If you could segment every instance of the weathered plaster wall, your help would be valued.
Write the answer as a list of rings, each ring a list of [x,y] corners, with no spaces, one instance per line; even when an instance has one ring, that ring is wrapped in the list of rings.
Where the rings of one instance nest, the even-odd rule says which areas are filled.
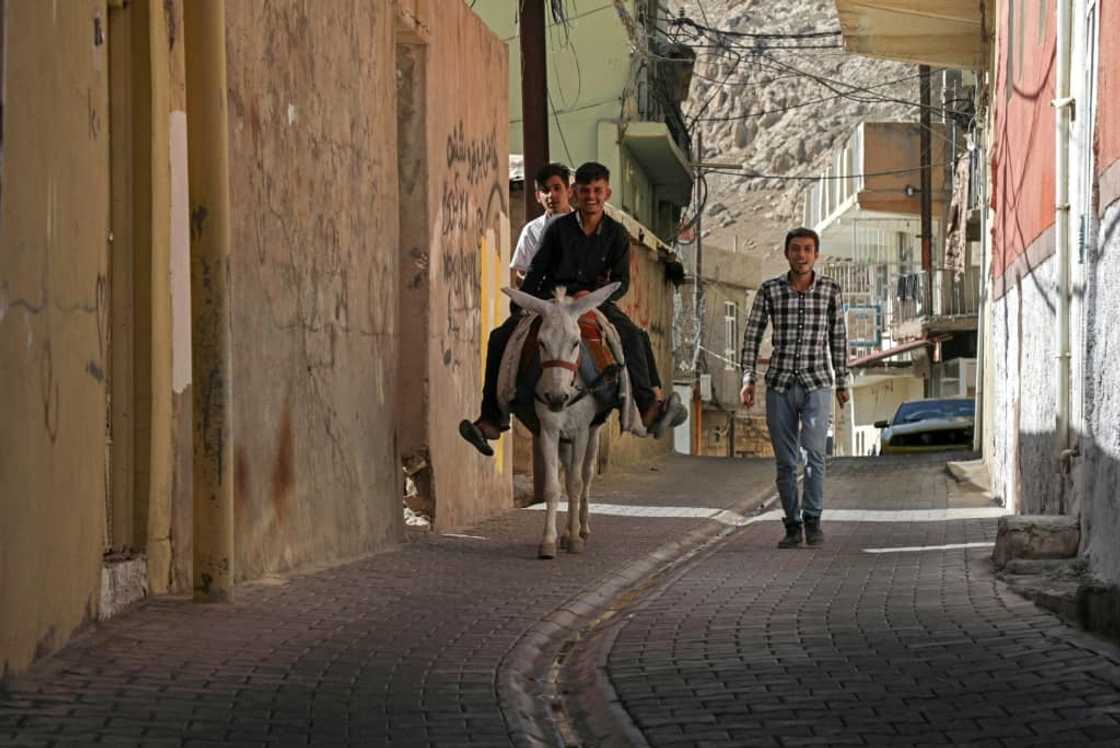
[[[394,434],[397,346],[398,218],[393,4],[351,1],[325,3],[228,3],[227,21],[232,237],[231,273],[237,577],[243,579],[311,562],[327,562],[380,549],[398,541],[401,532],[400,477]]]
[[[0,188],[0,408],[5,424],[0,441],[0,677],[23,669],[34,659],[56,650],[80,625],[96,617],[105,524],[105,459],[108,229],[109,204],[108,89],[105,2],[82,0],[55,9],[50,3],[10,2],[6,6],[4,149]]]
[[[1115,31],[1120,23],[1120,10],[1115,3],[1099,3],[1100,31],[1096,168],[1098,176],[1099,224],[1096,243],[1085,262],[1085,374],[1083,383],[1085,394],[1083,457],[1077,476],[1077,484],[1084,501],[1083,527],[1087,538],[1083,543],[1095,574],[1113,583],[1120,583],[1120,487],[1120,376],[1115,365],[1120,353],[1120,309],[1115,301],[1120,295],[1120,175],[1120,36]]]
[[[428,178],[426,211],[428,218],[427,268],[429,321],[426,368],[427,396],[430,402],[426,420],[437,528],[462,526],[512,506],[512,440],[508,435],[496,444],[494,458],[483,458],[457,434],[458,420],[477,415],[488,334],[508,315],[508,299],[499,290],[508,283],[510,257],[506,78],[508,53],[504,44],[462,2],[442,5],[432,25],[427,64],[425,100]]]
[[[1085,412],[1086,439],[1082,440],[1083,455],[1078,476],[1085,509],[1083,524],[1088,536],[1082,548],[1087,551],[1094,572],[1108,581],[1120,583],[1120,428],[1120,373],[1115,365],[1120,355],[1120,310],[1114,300],[1120,298],[1120,268],[1116,260],[1120,253],[1120,199],[1103,208],[1100,224],[1099,243],[1088,264],[1089,276],[1086,292],[1086,337],[1090,344],[1086,347]],[[1120,168],[1119,161],[1110,168]]]
[[[663,392],[666,396],[672,392],[673,355],[672,344],[673,288],[665,273],[665,266],[651,249],[632,240],[630,270],[631,275],[629,292],[619,301],[619,307],[640,327],[647,331],[658,366]],[[620,434],[618,418],[612,416],[602,432],[599,463],[601,471],[613,466],[627,465],[648,460],[670,452],[672,448],[672,434],[666,434],[661,440]]]
[[[993,420],[994,450],[991,467],[994,494],[1004,497],[1010,507],[1021,513],[1077,513],[1078,507],[1075,498],[1056,475],[1055,428],[1056,395],[1054,373],[1056,348],[1055,325],[1056,261],[1047,261],[1013,286],[992,307],[992,357],[988,363],[993,369],[997,387],[987,395],[993,398]],[[1048,232],[1040,240],[1047,241],[1053,233]]]

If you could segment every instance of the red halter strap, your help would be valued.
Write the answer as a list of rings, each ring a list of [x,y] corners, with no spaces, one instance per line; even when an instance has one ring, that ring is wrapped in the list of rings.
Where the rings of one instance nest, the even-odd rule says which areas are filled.
[[[570,362],[557,359],[542,362],[541,367],[543,369],[556,367],[566,369],[574,373],[579,373],[579,362]]]

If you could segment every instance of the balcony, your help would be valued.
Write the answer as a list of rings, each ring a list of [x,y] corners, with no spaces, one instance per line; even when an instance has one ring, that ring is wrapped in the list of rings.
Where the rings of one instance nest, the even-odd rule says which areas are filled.
[[[957,330],[976,330],[979,307],[981,268],[971,267],[959,276],[950,270],[921,271],[898,275],[896,282],[896,288],[891,300],[892,335],[896,339],[916,338],[934,332],[947,332]]]
[[[856,54],[918,64],[964,69],[982,68],[993,4],[990,0],[835,0],[846,49]]]

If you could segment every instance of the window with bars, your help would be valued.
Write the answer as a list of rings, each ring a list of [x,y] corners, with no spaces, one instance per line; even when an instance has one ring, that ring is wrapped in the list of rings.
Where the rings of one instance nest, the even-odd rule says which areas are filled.
[[[737,356],[737,348],[739,344],[738,305],[734,302],[724,302],[724,313],[724,366],[725,370],[734,370],[738,368],[736,364]]]

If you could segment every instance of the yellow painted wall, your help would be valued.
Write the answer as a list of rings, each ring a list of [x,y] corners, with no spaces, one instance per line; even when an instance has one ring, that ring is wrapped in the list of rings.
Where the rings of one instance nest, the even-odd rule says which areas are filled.
[[[393,4],[350,0],[325,3],[226,3],[230,147],[232,338],[236,569],[239,580],[310,563],[325,563],[389,547],[402,537],[401,482],[394,431],[397,349],[398,217],[395,88],[395,9]]]
[[[96,616],[105,518],[106,465],[105,446],[108,300],[107,296],[109,181],[107,18],[104,0],[72,0],[64,4],[22,0],[7,1],[3,161],[0,176],[0,408],[5,426],[0,433],[0,676],[24,669],[33,659],[57,649],[80,625]]]

